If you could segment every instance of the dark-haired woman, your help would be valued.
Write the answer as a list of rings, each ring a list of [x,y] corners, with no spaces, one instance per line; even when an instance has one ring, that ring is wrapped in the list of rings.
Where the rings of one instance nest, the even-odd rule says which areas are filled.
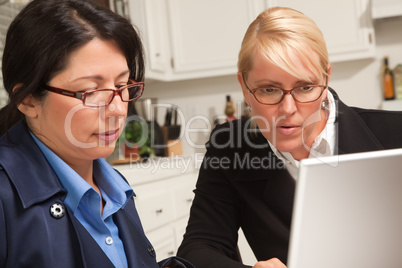
[[[143,91],[144,68],[142,44],[132,25],[125,19],[89,1],[75,0],[34,0],[25,7],[10,25],[7,35],[3,58],[3,73],[4,85],[9,95],[9,103],[0,112],[0,260],[0,267],[75,267],[193,267],[183,259],[173,258],[157,263],[154,250],[144,233],[132,198],[134,193],[122,176],[101,159],[112,153],[117,139],[122,131],[127,114],[128,103],[139,98]]]

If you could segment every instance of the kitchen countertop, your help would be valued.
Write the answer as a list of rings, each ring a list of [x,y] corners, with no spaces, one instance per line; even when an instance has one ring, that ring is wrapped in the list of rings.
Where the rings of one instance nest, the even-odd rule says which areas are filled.
[[[112,165],[112,167],[118,170],[128,180],[130,185],[138,185],[167,178],[169,177],[180,176],[180,175],[197,173],[198,171],[194,157],[188,156],[176,156],[172,157],[154,157],[149,159],[145,161],[128,163],[129,164]]]

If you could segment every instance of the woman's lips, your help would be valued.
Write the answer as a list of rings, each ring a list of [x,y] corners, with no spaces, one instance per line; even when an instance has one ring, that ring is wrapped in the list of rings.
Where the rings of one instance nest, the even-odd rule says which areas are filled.
[[[109,131],[100,133],[96,133],[95,136],[96,136],[101,140],[109,142],[114,141],[118,139],[119,135],[120,134],[118,128],[117,130]]]
[[[294,134],[300,130],[300,127],[295,125],[280,125],[282,126],[277,126],[277,132],[280,134],[287,136],[293,135]]]

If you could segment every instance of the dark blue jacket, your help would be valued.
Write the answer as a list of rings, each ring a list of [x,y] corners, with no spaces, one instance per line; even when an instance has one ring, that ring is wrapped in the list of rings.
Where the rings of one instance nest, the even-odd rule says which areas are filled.
[[[71,211],[65,205],[66,213],[58,219],[51,216],[50,207],[56,203],[63,204],[66,194],[55,173],[30,135],[24,123],[20,122],[9,130],[9,142],[5,136],[0,138],[0,267],[31,267],[45,268],[64,267],[100,267],[105,268],[114,266],[95,241],[73,215]],[[168,259],[158,264],[155,257],[155,251],[145,235],[135,207],[134,200],[130,200],[125,207],[117,212],[113,218],[119,229],[120,236],[124,245],[129,267],[170,267],[194,267],[185,261],[177,258]]]

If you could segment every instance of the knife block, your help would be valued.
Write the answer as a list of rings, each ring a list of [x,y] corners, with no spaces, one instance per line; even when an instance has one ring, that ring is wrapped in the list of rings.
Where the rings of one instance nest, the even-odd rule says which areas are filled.
[[[182,144],[181,140],[168,140],[167,143],[167,156],[170,157],[175,156],[182,155]]]
[[[170,156],[182,155],[182,143],[180,139],[179,140],[180,134],[180,125],[177,125],[173,126],[163,126],[162,129],[163,134],[166,146],[165,156],[172,157]]]

